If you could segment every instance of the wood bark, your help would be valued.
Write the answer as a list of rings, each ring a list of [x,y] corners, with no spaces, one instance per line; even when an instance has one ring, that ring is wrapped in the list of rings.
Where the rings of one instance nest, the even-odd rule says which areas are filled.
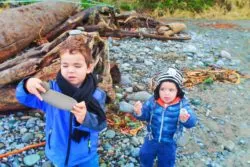
[[[56,46],[58,45],[68,37],[68,31],[60,36],[50,43],[46,43],[46,45],[33,48],[24,53],[19,55],[13,59],[8,60],[1,64],[0,65],[0,87],[20,80],[26,77],[34,74],[43,69],[43,67],[49,66],[52,61],[57,58],[55,54],[57,53],[57,48]]]
[[[23,49],[29,45],[33,41],[38,38],[43,36],[49,32],[54,28],[59,25],[64,21],[71,15],[76,11],[76,7],[73,3],[55,2],[48,2],[44,2],[36,3],[30,5],[4,10],[0,15],[0,23],[1,27],[0,32],[0,63],[3,62]]]
[[[16,85],[10,85],[0,88],[0,112],[3,111],[20,110],[27,108],[25,107],[19,103],[18,102],[16,98],[15,97],[15,93]]]

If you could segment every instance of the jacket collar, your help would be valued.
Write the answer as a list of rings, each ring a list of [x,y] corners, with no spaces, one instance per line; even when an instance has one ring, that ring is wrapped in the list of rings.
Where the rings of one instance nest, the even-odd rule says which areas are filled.
[[[160,98],[159,98],[155,101],[161,106],[165,108],[166,108],[171,105],[173,105],[179,103],[181,99],[178,97],[176,97],[172,102],[167,104],[168,103],[164,103],[164,101]]]

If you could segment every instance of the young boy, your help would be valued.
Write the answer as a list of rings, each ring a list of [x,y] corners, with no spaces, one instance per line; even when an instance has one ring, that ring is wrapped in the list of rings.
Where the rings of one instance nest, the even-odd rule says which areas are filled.
[[[158,160],[158,167],[172,167],[175,165],[176,149],[176,143],[174,139],[174,135],[177,129],[177,124],[180,119],[180,125],[189,128],[195,126],[196,122],[196,117],[189,105],[187,100],[184,97],[184,92],[182,91],[183,83],[183,77],[179,70],[173,68],[169,68],[167,72],[160,74],[157,79],[157,85],[154,91],[154,96],[147,100],[143,106],[140,101],[136,102],[134,106],[135,116],[137,119],[148,122],[147,128],[148,130],[148,134],[145,138],[145,141],[140,150],[140,162],[142,167],[153,167],[154,160],[157,156]]]
[[[53,163],[56,166],[63,167],[61,166],[94,167],[99,166],[99,159],[97,151],[98,143],[98,131],[103,130],[106,126],[106,119],[104,111],[104,107],[106,95],[101,89],[97,88],[97,83],[92,71],[92,62],[93,62],[90,50],[80,36],[71,36],[60,45],[59,51],[61,63],[60,69],[55,80],[50,81],[50,88],[74,98],[78,103],[74,105],[71,111],[62,110],[43,101],[41,94],[46,91],[42,85],[42,81],[37,78],[29,78],[22,81],[19,84],[16,91],[16,96],[19,102],[27,106],[40,109],[44,111],[46,115],[46,142],[45,151],[46,155]]]

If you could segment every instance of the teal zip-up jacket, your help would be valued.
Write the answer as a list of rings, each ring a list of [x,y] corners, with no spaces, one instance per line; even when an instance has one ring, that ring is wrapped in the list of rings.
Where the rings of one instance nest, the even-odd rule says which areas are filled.
[[[180,122],[180,126],[183,126],[187,128],[190,128],[195,126],[197,119],[195,114],[190,107],[189,103],[188,103],[187,99],[183,98],[178,103],[171,105],[166,108],[163,107],[156,102],[153,96],[143,104],[142,110],[142,114],[138,117],[135,113],[135,117],[139,120],[143,121],[147,121],[148,125],[147,126],[149,133],[151,132],[153,139],[159,142],[172,142],[174,141],[173,137],[177,129],[177,124],[180,112],[180,102],[182,103],[182,108],[186,109],[187,111],[190,115],[189,119],[184,123]],[[150,118],[151,120],[151,125],[150,122]]]
[[[67,166],[73,166],[77,164],[83,163],[94,157],[97,153],[98,143],[98,132],[102,130],[107,126],[106,122],[100,125],[98,123],[97,117],[94,113],[87,112],[83,124],[78,125],[74,117],[72,117],[72,133],[75,128],[86,131],[91,133],[88,139],[82,138],[80,142],[78,143],[73,140],[72,139],[68,145],[69,135],[70,121],[70,112],[63,110],[57,108],[43,101],[40,101],[37,97],[33,95],[28,93],[24,88],[24,81],[21,81],[18,85],[16,91],[16,97],[20,103],[26,106],[39,109],[45,112],[46,116],[46,126],[45,130],[46,136],[46,141],[45,152],[47,157],[55,164],[60,167],[65,165],[66,157],[69,156]],[[105,104],[106,96],[105,92],[98,88],[97,88],[93,95],[97,100],[100,104],[103,109]],[[56,81],[50,81],[50,88],[56,91],[61,92],[61,91]],[[70,151],[69,155],[67,155],[67,150],[70,144]]]

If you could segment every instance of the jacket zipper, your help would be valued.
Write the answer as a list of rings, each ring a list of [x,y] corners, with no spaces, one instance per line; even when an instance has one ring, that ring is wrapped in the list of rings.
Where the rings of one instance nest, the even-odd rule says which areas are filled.
[[[69,134],[68,139],[67,150],[65,162],[65,166],[68,166],[69,157],[70,153],[71,144],[71,140],[72,126],[72,118],[73,114],[71,113],[70,112],[70,116],[69,120],[70,118],[69,123]]]
[[[50,141],[51,139],[52,129],[50,129],[49,132],[48,141],[48,145],[49,149],[51,149],[51,145]]]
[[[88,143],[88,152],[90,155],[91,151],[91,141],[89,136]]]
[[[164,119],[164,113],[165,111],[163,107],[162,114],[161,125],[160,129],[160,133],[158,141],[159,143],[161,140],[162,132]]]

